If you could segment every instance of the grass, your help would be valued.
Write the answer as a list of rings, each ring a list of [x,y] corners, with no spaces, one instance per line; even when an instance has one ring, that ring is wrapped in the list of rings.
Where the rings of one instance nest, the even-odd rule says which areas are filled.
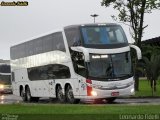
[[[160,105],[151,105],[147,104],[143,105],[131,105],[107,104],[108,105],[100,104],[79,104],[75,105],[69,104],[37,104],[31,103],[33,104],[8,104],[0,105],[0,119],[4,119],[3,120],[15,117],[16,119],[13,120],[30,120],[28,119],[35,120],[45,120],[43,119],[52,120],[91,120],[89,119],[96,120],[114,120],[114,119],[118,120],[122,120],[124,119],[120,116],[126,115],[131,118],[127,118],[127,119],[131,119],[136,118],[133,120],[138,120],[139,115],[141,115],[141,119],[143,119],[148,120],[152,118],[147,118],[146,115],[156,115],[154,119],[160,119],[160,114],[159,109],[160,111]],[[151,90],[149,82],[146,80],[140,80],[140,91],[135,93],[137,94],[134,96],[151,96]],[[160,96],[160,84],[158,81],[156,96]]]
[[[96,120],[115,119],[119,120],[120,119],[120,115],[138,115],[155,114],[159,115],[160,105],[113,105],[115,104],[109,105],[94,105],[96,104],[90,105],[85,105],[77,104],[79,105],[63,104],[13,104],[11,105],[0,105],[0,112],[3,116],[3,113],[6,117],[6,114],[14,115],[18,115],[20,120],[29,119],[36,119],[40,120],[45,119],[52,119],[56,117],[56,120],[61,120],[68,119],[73,120],[71,119],[78,120],[86,120],[91,119]]]
[[[139,83],[139,90],[140,91],[136,92],[135,96],[138,97],[148,97],[152,96],[151,87],[150,86],[150,82],[147,80],[140,80]],[[157,92],[155,92],[155,96],[160,96],[160,81],[157,81]]]
[[[66,104],[15,104],[11,105],[0,105],[0,113],[20,114],[114,114],[112,113],[117,114],[144,114],[149,112],[150,113],[159,113],[160,105],[113,105],[115,104],[109,105],[100,104],[86,105],[80,104],[76,105]]]

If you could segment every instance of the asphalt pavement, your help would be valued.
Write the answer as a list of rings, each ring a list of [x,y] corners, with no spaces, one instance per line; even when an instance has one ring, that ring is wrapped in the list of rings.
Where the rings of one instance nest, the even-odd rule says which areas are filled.
[[[160,98],[117,98],[114,103],[111,104],[134,104],[132,105],[136,104],[134,105],[139,104],[153,104],[160,105]],[[0,95],[0,104],[8,104],[19,103],[23,103],[22,99],[21,98],[21,97],[10,94],[6,94],[4,95]],[[50,103],[58,103],[56,102],[51,101],[49,98],[41,98],[37,104],[40,103],[47,103],[45,104]],[[81,104],[89,103],[87,101],[86,103],[84,99],[82,102],[81,100]],[[103,102],[102,104],[104,104]]]

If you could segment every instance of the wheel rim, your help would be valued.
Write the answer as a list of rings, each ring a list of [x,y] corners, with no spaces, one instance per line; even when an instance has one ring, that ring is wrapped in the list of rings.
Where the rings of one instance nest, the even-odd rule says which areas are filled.
[[[24,102],[25,98],[25,94],[23,89],[21,92],[21,96]]]
[[[27,90],[26,97],[27,95],[27,100],[30,101],[31,100],[31,96],[29,88]]]
[[[69,86],[67,93],[67,97],[69,102],[72,103],[74,102],[74,97],[72,88]]]
[[[64,100],[64,96],[61,88],[59,87],[58,89],[57,96],[60,102],[63,102]]]

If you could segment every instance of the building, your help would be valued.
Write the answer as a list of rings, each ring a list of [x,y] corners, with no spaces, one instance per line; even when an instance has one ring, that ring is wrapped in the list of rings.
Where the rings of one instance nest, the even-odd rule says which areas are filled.
[[[160,37],[156,37],[154,38],[143,41],[142,40],[142,44],[146,45],[159,46],[160,46]]]

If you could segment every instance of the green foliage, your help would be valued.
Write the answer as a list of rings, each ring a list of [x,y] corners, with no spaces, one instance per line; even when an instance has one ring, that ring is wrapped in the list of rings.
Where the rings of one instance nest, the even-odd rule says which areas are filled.
[[[88,105],[82,104],[73,105],[69,104],[10,104],[12,105],[7,104],[5,105],[0,105],[0,113],[3,114],[13,114],[17,115],[18,114],[31,116],[32,115],[38,116],[39,115],[61,115],[62,117],[66,115],[71,115],[71,117],[74,115],[82,115],[78,117],[80,118],[75,120],[88,120],[90,119],[85,119],[85,116],[83,115],[96,115],[91,117],[92,119],[97,118],[97,120],[100,120],[98,116],[99,115],[100,115],[104,117],[102,120],[108,120],[107,118],[108,114],[114,115],[118,114],[148,114],[146,113],[153,114],[159,114],[160,105],[139,105],[141,104],[135,105],[124,104],[122,105],[117,104],[107,105],[98,105],[92,104]],[[56,117],[52,116],[55,118],[52,118],[56,120]],[[62,120],[65,120],[65,116],[64,119]],[[32,118],[28,119],[29,120]],[[40,119],[35,119],[38,120]]]
[[[146,57],[143,57],[144,63],[145,63],[144,66],[147,77],[149,80],[157,80],[159,76],[160,66],[159,62],[160,64],[160,55],[156,55],[152,54],[150,59]]]
[[[142,45],[142,50],[141,48],[143,56],[145,56],[149,59],[150,59],[152,54],[156,55],[160,55],[160,46],[156,46],[146,45]]]
[[[143,64],[142,62],[143,66],[142,64],[145,74],[146,72],[147,79],[150,80],[150,83],[152,90],[154,96],[154,92],[156,91],[156,84],[158,79],[160,75],[160,63],[159,65],[160,61],[160,47],[158,46],[152,46],[148,45],[146,46],[142,46],[143,56],[144,56],[143,59]]]
[[[152,91],[150,87],[150,81],[146,79],[141,80],[143,79],[139,80],[139,91],[136,91],[135,96],[132,97],[152,97]],[[156,90],[155,95],[156,97],[160,97],[160,93],[159,95],[160,91],[160,81],[157,81],[157,92]]]

